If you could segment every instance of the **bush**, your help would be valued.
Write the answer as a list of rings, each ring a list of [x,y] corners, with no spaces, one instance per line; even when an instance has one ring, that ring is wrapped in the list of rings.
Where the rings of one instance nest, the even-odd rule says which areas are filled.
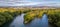
[[[58,26],[59,27],[60,27],[59,24],[60,26],[60,13],[56,13],[54,14],[50,14],[48,15],[49,19],[49,22]]]
[[[0,15],[0,25],[1,25],[6,22],[6,18],[4,16]]]

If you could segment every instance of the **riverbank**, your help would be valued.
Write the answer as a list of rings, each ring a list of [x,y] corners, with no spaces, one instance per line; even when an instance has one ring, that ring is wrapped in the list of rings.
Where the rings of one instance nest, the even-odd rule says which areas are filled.
[[[36,17],[41,18],[45,12],[48,16],[48,19],[50,23],[54,24],[60,27],[59,24],[60,26],[60,9],[33,9],[29,8],[21,9],[9,8],[0,8],[0,25],[1,25],[7,22],[12,20],[14,18],[12,17],[18,16],[18,15],[23,13],[27,15],[24,15],[24,22],[29,22],[35,18],[33,17]],[[53,17],[52,18],[52,16],[53,16]]]

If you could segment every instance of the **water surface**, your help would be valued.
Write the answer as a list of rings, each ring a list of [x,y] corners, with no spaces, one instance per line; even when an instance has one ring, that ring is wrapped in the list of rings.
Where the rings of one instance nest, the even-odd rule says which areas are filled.
[[[36,18],[29,23],[30,24],[25,24],[23,23],[24,19],[23,15],[24,17],[24,14],[21,14],[21,17],[20,15],[15,18],[17,19],[14,19],[14,20],[10,25],[9,27],[48,27],[48,19],[46,14],[45,13],[41,19],[40,18]]]

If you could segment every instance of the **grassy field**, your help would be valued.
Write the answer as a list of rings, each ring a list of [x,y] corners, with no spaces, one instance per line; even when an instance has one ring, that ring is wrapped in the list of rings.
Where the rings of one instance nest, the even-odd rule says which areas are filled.
[[[49,23],[55,24],[56,26],[60,27],[60,8],[58,9],[37,9],[39,8],[35,9],[29,8],[22,9],[18,8],[20,9],[10,8],[0,8],[0,26],[7,22],[12,20],[13,18],[14,17],[19,15],[20,14],[25,13],[24,18],[24,23],[27,23],[31,21],[36,17],[40,18],[44,15],[42,14],[47,14],[48,15],[48,19]]]

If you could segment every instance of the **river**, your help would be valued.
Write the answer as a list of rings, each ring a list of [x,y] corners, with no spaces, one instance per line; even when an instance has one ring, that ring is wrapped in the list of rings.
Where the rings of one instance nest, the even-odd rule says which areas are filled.
[[[29,23],[30,24],[25,24],[23,23],[24,19],[24,14],[22,14],[18,16],[8,25],[7,23],[6,27],[8,26],[9,27],[50,27],[48,22],[48,18],[46,14],[44,14],[42,18],[36,18]],[[5,26],[4,25],[4,27],[5,27]]]

